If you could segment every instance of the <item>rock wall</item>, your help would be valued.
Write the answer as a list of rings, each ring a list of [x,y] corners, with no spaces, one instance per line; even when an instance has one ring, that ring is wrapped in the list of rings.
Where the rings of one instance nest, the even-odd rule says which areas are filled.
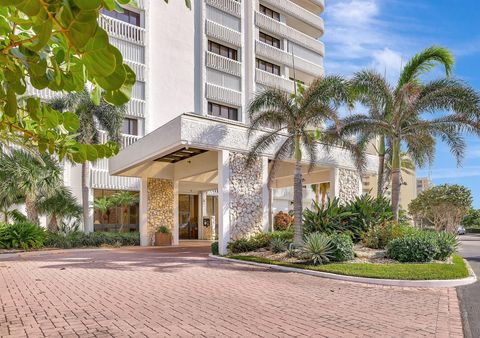
[[[148,178],[147,183],[148,196],[147,203],[147,232],[149,240],[152,244],[154,240],[154,235],[156,228],[163,225],[173,230],[174,196],[173,181],[166,179]]]
[[[263,205],[262,191],[263,179],[263,164],[262,159],[258,159],[249,167],[246,166],[246,160],[247,156],[239,153],[230,153],[229,159],[230,169],[230,219],[231,239],[234,240],[241,238],[248,237],[262,231]]]
[[[357,196],[361,194],[361,179],[357,172],[357,171],[347,169],[339,168],[338,171],[339,179],[338,184],[339,182],[339,199],[343,202],[347,202],[354,199]]]

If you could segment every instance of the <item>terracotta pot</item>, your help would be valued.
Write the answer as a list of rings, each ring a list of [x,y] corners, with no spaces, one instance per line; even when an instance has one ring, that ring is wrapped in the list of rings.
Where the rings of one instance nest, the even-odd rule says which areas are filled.
[[[172,243],[172,235],[169,233],[161,233],[157,232],[156,234],[155,232],[155,246],[170,246]]]

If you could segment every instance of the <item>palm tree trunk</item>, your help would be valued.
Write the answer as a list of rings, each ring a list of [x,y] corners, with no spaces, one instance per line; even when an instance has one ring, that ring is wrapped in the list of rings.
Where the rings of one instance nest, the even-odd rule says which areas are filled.
[[[378,170],[377,193],[377,197],[382,197],[383,195],[384,181],[384,176],[385,154],[385,138],[382,134],[380,137],[378,148],[378,155],[379,159]]]
[[[25,198],[25,204],[27,216],[28,220],[33,223],[38,225],[40,224],[38,214],[38,212],[35,205],[35,197],[30,195],[26,195]]]
[[[399,214],[400,189],[401,188],[400,175],[400,140],[394,140],[392,144],[392,170],[391,174],[392,178],[391,177],[392,189],[392,209],[394,214],[395,220],[398,220]]]
[[[57,232],[58,230],[58,226],[57,217],[55,213],[52,213],[48,224],[47,227],[50,232]]]
[[[84,231],[90,232],[92,230],[89,226],[90,221],[89,202],[90,175],[89,164],[87,161],[82,164],[82,199],[83,215]]]
[[[3,213],[4,223],[7,224],[8,224],[9,218],[9,212],[8,210],[4,210]]]
[[[302,220],[303,216],[302,207],[302,193],[303,185],[302,174],[301,159],[302,157],[301,152],[300,137],[297,136],[295,140],[295,154],[296,164],[294,178],[294,237],[294,245],[298,247],[303,246],[303,233]]]
[[[319,204],[320,198],[320,192],[321,186],[320,184],[316,184],[315,187],[316,187],[315,190],[315,200],[317,204]],[[322,207],[323,209],[323,204]]]

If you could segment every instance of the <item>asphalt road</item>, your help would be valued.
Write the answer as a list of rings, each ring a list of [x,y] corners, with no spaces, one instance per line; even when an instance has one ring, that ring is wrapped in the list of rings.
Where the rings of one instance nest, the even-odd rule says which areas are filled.
[[[462,317],[464,325],[464,335],[468,338],[473,338],[480,337],[480,281],[478,281],[474,284],[465,286],[458,288],[458,296],[460,300],[460,304],[462,313]],[[480,234],[472,234],[460,236],[461,244],[459,251],[462,256],[467,259],[475,273],[480,279]]]

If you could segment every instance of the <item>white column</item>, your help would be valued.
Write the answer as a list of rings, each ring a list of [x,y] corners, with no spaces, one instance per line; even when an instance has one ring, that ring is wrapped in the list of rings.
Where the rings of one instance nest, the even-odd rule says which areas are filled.
[[[92,188],[88,188],[88,218],[84,223],[85,229],[83,230],[87,233],[94,232],[94,210],[93,206],[94,202],[94,193]]]
[[[329,198],[332,199],[339,196],[340,192],[339,172],[339,168],[331,168],[330,173],[330,187]]]
[[[141,178],[140,190],[139,211],[139,221],[140,243],[141,246],[149,246],[152,244],[149,238],[148,233],[148,191],[147,178]]]
[[[223,150],[218,151],[218,206],[219,210],[218,225],[219,232],[218,236],[219,246],[219,252],[222,256],[227,253],[227,245],[230,240],[230,187],[229,182],[230,176],[229,151]]]
[[[263,157],[261,162],[262,168],[262,202],[263,208],[262,223],[263,231],[267,233],[270,229],[270,195],[268,185],[268,157]]]
[[[179,191],[179,181],[174,179],[173,184],[173,234],[172,232],[173,238],[173,245],[178,245],[179,243],[179,201],[178,197]]]
[[[204,239],[204,237],[203,216],[205,215],[203,212],[203,206],[202,208],[203,202],[203,192],[199,192],[198,195],[198,202],[197,200],[198,206],[198,213],[197,217],[198,217],[197,221],[198,231],[198,239]]]

